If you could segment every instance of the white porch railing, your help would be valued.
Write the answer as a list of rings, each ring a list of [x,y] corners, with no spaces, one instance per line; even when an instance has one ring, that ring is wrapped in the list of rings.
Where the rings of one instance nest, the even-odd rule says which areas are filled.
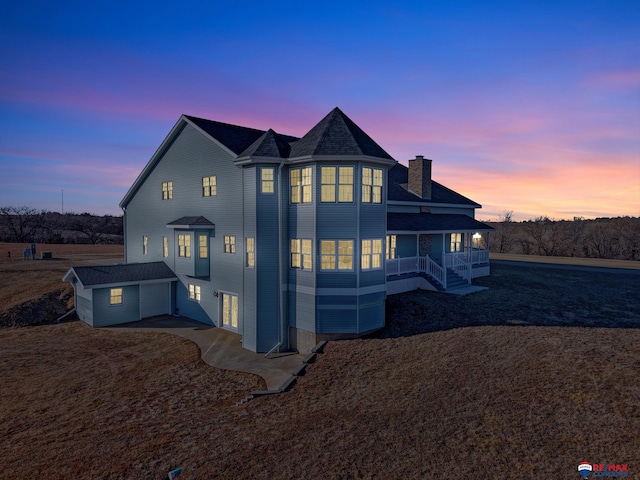
[[[461,256],[454,254],[445,254],[445,266],[452,269],[469,283],[471,283],[471,274],[472,264],[464,261]]]
[[[446,280],[445,269],[435,262],[428,256],[423,257],[419,257],[419,271],[424,272],[428,274],[436,280],[442,285],[446,287]]]
[[[461,252],[447,253],[446,256],[450,256],[457,257],[466,263],[475,264],[489,263],[489,250],[481,249],[474,249],[468,250],[468,249]]]

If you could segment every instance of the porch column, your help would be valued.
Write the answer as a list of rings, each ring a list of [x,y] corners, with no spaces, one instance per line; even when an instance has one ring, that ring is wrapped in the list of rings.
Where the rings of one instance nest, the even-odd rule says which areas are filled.
[[[447,259],[446,257],[447,255],[445,247],[445,235],[446,234],[442,233],[442,260],[444,272],[444,287],[446,291],[447,285]]]

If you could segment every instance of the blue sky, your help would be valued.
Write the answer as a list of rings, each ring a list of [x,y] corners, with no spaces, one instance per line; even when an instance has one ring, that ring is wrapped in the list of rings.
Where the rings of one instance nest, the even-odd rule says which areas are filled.
[[[404,163],[417,154],[433,159],[433,178],[484,205],[477,217],[491,219],[510,209],[518,219],[546,215],[557,218],[640,215],[640,1],[594,2],[251,2],[50,2],[5,4],[0,22],[0,205],[23,205],[59,211],[63,189],[66,211],[120,214],[118,202],[182,113],[300,136],[337,105],[397,160]]]

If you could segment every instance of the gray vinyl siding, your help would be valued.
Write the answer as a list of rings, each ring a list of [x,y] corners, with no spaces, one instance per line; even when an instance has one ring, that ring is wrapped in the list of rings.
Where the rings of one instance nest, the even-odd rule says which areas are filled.
[[[317,311],[317,333],[357,333],[357,315],[356,304],[351,305],[336,306],[330,305],[322,306],[318,306]]]
[[[316,308],[316,296],[311,294],[299,292],[292,290],[288,290],[288,303],[289,325],[300,329],[312,332],[316,332],[316,316],[315,312]]]
[[[123,303],[119,305],[110,305],[110,288],[101,288],[93,289],[93,326],[100,327],[135,321],[140,320],[140,312],[139,285],[130,285],[117,288],[122,288],[122,295]]]
[[[75,282],[76,299],[76,311],[79,319],[88,324],[93,326],[93,294],[92,290],[83,288],[78,282]]]
[[[256,351],[257,345],[257,315],[258,309],[257,286],[257,275],[258,269],[262,269],[262,256],[256,252],[256,266],[252,268],[243,267],[244,282],[243,287],[244,291],[244,295],[242,299],[244,312],[243,335],[243,345],[250,350]],[[244,203],[243,208],[244,230],[244,237],[242,240],[244,248],[243,261],[246,261],[246,238],[251,237],[255,239],[257,247],[261,242],[257,239],[256,214],[256,207],[258,182],[256,177],[259,173],[256,166],[243,167],[243,175]]]
[[[388,205],[388,213],[420,213],[421,210],[419,205],[400,205],[395,204],[391,205]]]
[[[201,282],[191,278],[184,278],[176,285],[176,303],[179,314],[188,318],[199,321],[206,324],[213,325],[214,323],[208,314],[207,310],[214,310],[217,304],[216,299],[213,295],[213,292],[208,282]],[[201,301],[199,302],[189,299],[188,283],[201,286]]]
[[[179,284],[176,289],[176,307],[180,309],[180,313],[206,323],[218,323],[218,298],[213,296],[213,291],[223,291],[237,294],[239,302],[239,327],[242,335],[243,315],[243,255],[244,235],[242,221],[242,170],[233,163],[234,156],[192,126],[186,125],[167,149],[160,160],[141,185],[126,208],[126,246],[128,262],[140,262],[163,261],[179,275]],[[199,279],[203,299],[197,309],[188,299],[186,287],[190,277],[202,272],[197,264],[197,238],[194,231],[176,231],[166,227],[168,223],[185,216],[202,216],[215,224],[215,231],[211,233],[209,248],[209,281]],[[191,259],[178,258],[177,247],[177,237],[178,233],[191,233]],[[217,175],[217,196],[202,196],[202,177]],[[236,235],[236,254],[223,254],[223,235]],[[173,181],[173,200],[163,200],[161,186],[166,181]],[[162,236],[169,237],[169,258],[162,256]],[[149,255],[142,255],[142,235],[148,235]]]
[[[257,197],[256,212],[256,237],[257,307],[256,318],[257,331],[256,340],[256,351],[261,352],[268,351],[278,343],[280,334],[279,317],[279,264],[280,260],[279,249],[278,198],[276,194],[263,194],[259,192],[260,185],[256,185],[254,191]],[[279,184],[277,167],[275,169],[276,192]],[[285,241],[283,238],[283,250]]]
[[[413,257],[417,255],[416,235],[397,235],[396,240],[396,258],[402,258]]]

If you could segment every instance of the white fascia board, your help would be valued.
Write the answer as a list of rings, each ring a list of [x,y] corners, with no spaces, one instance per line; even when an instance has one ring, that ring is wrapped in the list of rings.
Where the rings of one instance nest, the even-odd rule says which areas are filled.
[[[187,121],[183,114],[157,149],[149,161],[138,176],[119,204],[120,208],[124,210],[139,188],[160,160],[168,147],[183,128],[187,122]]]
[[[436,234],[459,233],[484,232],[490,232],[494,229],[455,229],[445,230],[408,230],[387,230],[387,234],[400,235],[406,235],[429,234]]]
[[[234,160],[235,165],[240,166],[251,164],[271,164],[278,165],[285,159],[278,157],[251,156],[247,157],[244,157]]]

